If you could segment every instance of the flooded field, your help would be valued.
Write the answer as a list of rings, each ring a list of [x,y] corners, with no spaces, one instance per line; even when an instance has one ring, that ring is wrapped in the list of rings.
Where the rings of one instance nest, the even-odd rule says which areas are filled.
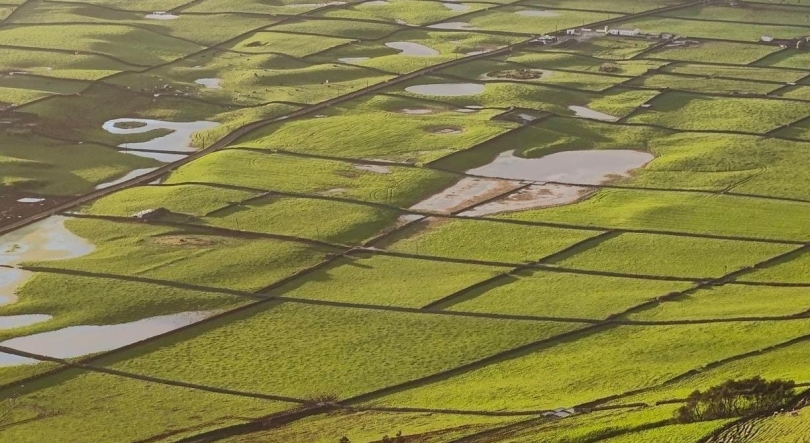
[[[402,55],[411,56],[427,57],[428,56],[436,56],[440,54],[440,52],[427,46],[411,42],[389,42],[384,45],[390,48],[400,50]]]
[[[3,346],[35,354],[58,358],[73,358],[119,348],[199,321],[212,314],[205,312],[187,312],[177,314],[154,317],[127,323],[112,325],[77,326],[10,339],[0,343]],[[11,366],[36,363],[36,360],[0,353],[0,366]]]
[[[467,171],[469,174],[508,179],[595,185],[615,177],[626,176],[632,170],[643,166],[655,158],[652,154],[631,150],[604,150],[566,151],[552,154],[538,158],[525,158],[516,156],[514,149],[500,154],[494,161],[487,165]]]
[[[510,212],[541,208],[573,203],[589,194],[592,190],[588,188],[552,184],[534,185],[516,192],[497,200],[458,214],[464,216],[477,217],[506,212]]]
[[[70,232],[64,225],[65,217],[54,216],[0,237],[0,306],[18,301],[16,293],[21,286],[34,275],[30,272],[14,267],[27,262],[51,260],[61,260],[83,256],[92,252],[95,248],[92,244]],[[0,329],[8,329],[26,326],[49,320],[52,316],[43,314],[29,314],[31,315],[0,316]]]
[[[119,135],[140,134],[155,130],[168,130],[173,131],[167,135],[155,138],[146,142],[120,144],[119,147],[131,150],[151,150],[173,152],[190,152],[196,149],[191,145],[193,133],[218,127],[219,123],[207,121],[185,122],[172,122],[150,119],[128,118],[121,118],[108,121],[103,124],[103,129],[110,133]]]
[[[465,22],[446,22],[442,23],[439,23],[427,26],[429,28],[434,29],[457,30],[476,30],[477,28],[469,23]]]
[[[486,85],[475,83],[442,83],[440,84],[431,84],[412,86],[406,88],[405,90],[411,93],[424,95],[443,96],[466,96],[479,94],[484,91]]]
[[[409,208],[416,211],[431,212],[449,214],[469,206],[517,188],[521,186],[519,182],[507,181],[506,180],[465,177],[453,185]]]

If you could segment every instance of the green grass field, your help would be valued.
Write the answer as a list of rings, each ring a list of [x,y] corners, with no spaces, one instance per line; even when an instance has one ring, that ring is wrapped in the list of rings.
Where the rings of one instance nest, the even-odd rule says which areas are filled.
[[[665,294],[685,289],[692,285],[687,282],[666,282],[627,278],[607,277],[579,274],[561,273],[546,271],[534,271],[517,273],[472,291],[442,306],[446,309],[467,312],[479,312],[520,315],[529,315],[568,318],[602,319]]]
[[[387,238],[383,247],[393,251],[467,259],[501,261],[512,263],[533,262],[581,241],[599,234],[599,232],[581,230],[571,230],[472,220],[445,220],[437,219],[418,223],[410,226]],[[499,245],[499,249],[495,252],[487,244],[475,240],[481,238]]]
[[[570,406],[599,399],[617,393],[655,386],[690,369],[741,353],[753,351],[804,334],[808,325],[807,320],[784,323],[729,323],[710,325],[650,326],[625,326],[615,328],[577,340],[562,341],[531,352],[526,352],[492,365],[470,371],[410,390],[406,390],[374,400],[375,404],[405,407],[432,407],[453,408],[468,404],[473,404],[493,410],[532,410]],[[721,344],[715,339],[719,336],[725,337]]]
[[[12,413],[13,421],[19,421],[18,425],[0,430],[0,437],[15,442],[58,441],[66,435],[80,435],[84,438],[100,441],[123,438],[134,440],[161,436],[161,441],[193,435],[203,430],[242,423],[296,406],[296,404],[219,394],[117,377],[110,375],[84,372],[74,369],[59,376],[60,384],[34,383],[13,391],[17,399]],[[139,411],[124,424],[113,427],[108,426],[109,421],[123,414],[129,415],[135,408]]]
[[[657,98],[650,109],[646,109],[630,118],[628,122],[660,125],[675,129],[684,130],[737,131],[752,133],[763,133],[777,128],[785,122],[791,122],[810,115],[810,103],[798,102],[789,102],[759,98],[710,97],[673,92]]]
[[[272,294],[288,297],[372,305],[385,305],[418,308],[501,273],[507,272],[510,268],[489,266],[481,266],[374,255],[365,256],[359,255],[334,262],[331,266],[315,273],[305,282],[294,282],[275,289]]]
[[[181,229],[145,225],[133,223],[78,219],[69,222],[69,228],[80,236],[99,246],[94,252],[84,257],[59,262],[51,266],[63,269],[87,270],[125,276],[135,276],[197,285],[248,291],[255,291],[316,263],[331,251],[313,247],[300,243],[267,239],[228,237],[195,232],[193,228]],[[111,259],[122,254],[128,256],[126,261]]]
[[[716,443],[805,443],[807,407],[796,417],[764,410],[759,418],[730,417],[686,423],[675,417],[689,393],[750,376],[795,381],[807,396],[810,317],[810,224],[810,56],[807,0],[696,3],[685,0],[391,0],[353,1],[305,0],[6,0],[0,8],[0,346],[0,442],[58,443],[222,441],[229,443],[697,443],[721,431]],[[129,118],[204,125],[188,134],[107,121]],[[160,178],[142,177],[118,189],[103,186],[163,166]],[[640,29],[640,36],[610,36],[605,29]],[[63,260],[80,239],[95,247]],[[148,323],[156,329],[134,331],[119,338],[114,332]],[[149,209],[166,210],[142,221],[134,216]],[[131,153],[137,143],[149,143],[150,152]],[[21,362],[20,350],[44,355]],[[61,345],[74,332],[83,338]]]
[[[238,314],[239,321],[225,320],[209,323],[204,332],[179,333],[169,341],[157,342],[140,351],[105,360],[99,363],[123,370],[210,385],[306,398],[329,396],[344,398],[448,369],[516,346],[571,330],[574,325],[552,323],[542,324],[500,320],[461,318],[447,316],[378,312],[360,309],[327,307],[285,303],[277,306],[267,306]],[[178,355],[196,356],[189,360]]]

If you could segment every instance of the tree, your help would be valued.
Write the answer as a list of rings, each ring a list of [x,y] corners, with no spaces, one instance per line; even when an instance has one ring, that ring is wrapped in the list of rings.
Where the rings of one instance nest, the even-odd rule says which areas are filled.
[[[795,383],[791,381],[779,380],[767,381],[758,376],[742,380],[729,380],[720,385],[712,387],[704,392],[697,390],[690,394],[686,402],[675,414],[679,422],[685,423],[743,416],[748,414],[773,411],[785,405],[795,394]]]

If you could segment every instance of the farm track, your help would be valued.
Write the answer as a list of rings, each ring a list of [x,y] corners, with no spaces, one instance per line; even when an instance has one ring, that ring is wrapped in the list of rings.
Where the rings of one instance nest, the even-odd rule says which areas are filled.
[[[112,375],[134,378],[152,382],[184,387],[192,389],[199,389],[231,395],[248,396],[270,400],[286,401],[295,403],[306,404],[306,400],[297,399],[223,389],[198,385],[176,381],[156,378],[90,366],[82,363],[75,363],[64,361],[58,361],[49,357],[30,354],[8,348],[0,347],[0,352],[5,352],[17,355],[48,361],[52,361],[70,367],[77,367],[91,371],[105,372]],[[335,405],[315,405],[310,408],[303,411],[297,410],[275,414],[270,421],[261,420],[245,425],[238,425],[214,431],[203,433],[197,436],[182,439],[177,441],[199,442],[206,441],[215,441],[220,438],[263,429],[321,413],[332,411],[336,407],[346,407],[342,404]],[[92,193],[82,197],[59,208],[54,208],[50,210],[32,217],[22,223],[17,225],[13,228],[7,228],[0,231],[0,233],[9,231],[26,225],[55,213],[58,213],[113,192],[150,181],[150,179],[141,177],[122,184],[121,188],[112,189],[105,193],[96,194]],[[245,131],[227,142],[219,141],[214,146],[210,147],[203,151],[200,151],[201,155],[193,157],[196,159],[207,153],[224,146],[229,142],[251,131],[262,127],[269,124],[289,118],[294,118],[302,116],[321,108],[307,110],[299,110],[281,117],[274,118],[255,126],[247,125],[233,132],[237,132],[241,130]],[[445,373],[431,375],[427,378],[403,383],[404,384],[384,388],[379,391],[370,392],[354,398],[343,401],[346,403],[361,401],[368,397],[372,398],[392,390],[404,389],[410,386],[417,386],[423,383],[427,383],[431,380],[440,379],[451,375]],[[461,414],[465,413],[486,415],[497,414],[499,413],[484,411],[463,411],[410,408],[358,408],[361,410],[372,410],[396,412],[427,412]],[[476,365],[484,365],[509,356],[517,352],[522,352],[530,348],[537,346],[545,346],[547,341],[551,341],[567,335],[562,333],[562,335],[539,341],[523,347],[506,351],[495,356],[488,357],[486,362],[475,362]],[[584,332],[592,328],[597,329],[603,326],[613,324],[636,324],[643,325],[666,324],[689,324],[688,322],[682,323],[637,322],[614,320],[609,323],[604,323],[601,321],[591,322],[592,326],[589,326],[581,330],[572,331],[573,336],[583,333],[586,335],[590,332]],[[320,304],[323,303],[337,306],[348,305],[347,307],[359,307],[363,305],[342,304],[327,302],[322,302],[282,297],[267,298],[283,302],[306,303]],[[631,232],[633,231],[615,230],[611,230],[601,233],[574,246],[581,246],[598,239],[604,236],[608,237],[623,232]],[[730,280],[744,272],[738,271],[730,273],[706,283],[707,285],[726,284],[725,280]],[[380,253],[380,251],[364,249],[349,248],[337,257],[345,256],[356,250],[363,252]],[[717,320],[718,321],[750,321],[777,320],[773,317],[765,317],[767,318],[749,319],[739,319]],[[333,104],[358,97],[351,94],[347,94],[332,101],[326,101]],[[537,415],[545,411],[526,411],[528,412],[506,413],[516,415]],[[167,165],[167,169],[157,176],[162,175],[178,166],[188,162],[178,162],[174,164]],[[469,436],[453,441],[458,443],[475,441],[474,436]],[[784,254],[763,261],[755,266],[760,266],[775,260],[779,260]],[[541,264],[546,260],[552,260],[552,257],[566,251],[566,249],[538,261],[537,264]],[[198,2],[200,0],[194,0],[187,4],[179,6],[176,10],[180,10]],[[320,246],[337,247],[342,247],[342,245],[325,244],[321,242],[313,241]],[[453,373],[470,369],[466,365],[464,366],[452,369]],[[537,418],[533,418],[519,423],[524,425],[531,424],[538,420]],[[266,194],[258,197],[264,197],[268,195],[280,195],[284,194],[270,190]],[[192,228],[201,228],[195,225],[177,223],[178,227],[182,226]],[[430,67],[416,72],[424,71],[423,75],[431,72],[436,67]],[[782,200],[783,199],[778,197],[754,196],[750,196],[753,197]],[[368,305],[368,309],[380,309],[384,308],[391,309],[390,307],[383,307]],[[805,250],[807,246],[797,249],[786,254],[792,254],[800,250]],[[704,192],[706,191],[678,190],[675,192]],[[417,258],[414,254],[401,254],[408,258]],[[303,239],[286,237],[282,239],[296,241]],[[432,259],[436,257],[418,256],[418,259]],[[514,270],[519,270],[529,265],[515,266]],[[559,321],[575,321],[578,319],[555,319]],[[372,86],[369,90],[358,96],[375,91]],[[748,354],[732,357],[733,358],[746,358]],[[398,80],[397,83],[409,80],[415,77],[410,77],[403,80]],[[253,304],[247,306],[251,307],[264,302],[264,300]],[[492,57],[495,53],[489,53],[484,57],[479,58]],[[423,311],[430,311],[430,308],[427,306],[421,309]],[[445,315],[457,315],[454,313],[440,312]],[[386,88],[394,83],[387,83],[381,89]],[[470,58],[460,60],[461,63],[468,62]],[[782,318],[782,320],[794,320],[794,316],[789,318]],[[323,102],[310,107],[316,107],[322,105]],[[257,233],[246,233],[250,235],[262,235]],[[637,15],[650,15],[647,10],[645,13]],[[295,275],[294,278],[298,278],[305,274]],[[234,231],[243,235],[245,231]],[[105,355],[111,354],[121,350],[117,350],[110,353],[105,353]],[[801,243],[791,241],[790,244],[799,244]],[[506,265],[502,263],[497,263],[497,266]],[[662,191],[672,191],[674,190],[660,189]],[[413,74],[413,73],[400,76],[398,78]],[[214,184],[205,184],[213,186],[221,186]],[[621,20],[625,20],[629,17],[622,17]],[[684,7],[689,5],[680,5],[677,7]],[[797,201],[804,203],[807,201],[801,200]],[[486,262],[495,265],[495,262]],[[596,186],[600,188],[609,186]],[[745,195],[743,194],[730,194],[733,195]],[[352,97],[345,99],[343,98],[348,96]],[[372,204],[365,201],[364,204]],[[749,240],[747,241],[759,241],[761,240]],[[773,240],[765,240],[769,243]],[[323,267],[319,263],[318,268]],[[538,317],[535,321],[541,321]],[[802,341],[807,337],[801,337]],[[333,200],[333,198],[324,198],[326,199]],[[281,239],[278,235],[274,237]],[[256,296],[254,293],[249,295]],[[515,3],[524,3],[521,1]],[[303,240],[312,241],[308,239]],[[197,324],[189,326],[196,326]],[[517,424],[509,426],[516,426]]]

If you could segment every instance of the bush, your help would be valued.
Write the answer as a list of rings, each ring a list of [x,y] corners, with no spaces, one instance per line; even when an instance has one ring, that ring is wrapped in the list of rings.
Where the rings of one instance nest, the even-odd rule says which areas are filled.
[[[795,394],[795,383],[791,381],[779,380],[767,381],[758,376],[749,379],[739,380],[730,380],[720,385],[711,388],[704,392],[694,391],[687,399],[687,403],[676,411],[676,419],[682,423],[687,423],[737,417],[755,413],[769,412],[780,408],[790,401]]]

